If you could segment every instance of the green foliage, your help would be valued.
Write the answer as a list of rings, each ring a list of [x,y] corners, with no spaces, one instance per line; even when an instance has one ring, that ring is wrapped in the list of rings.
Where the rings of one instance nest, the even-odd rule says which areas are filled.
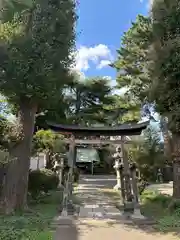
[[[58,185],[59,181],[59,179],[57,175],[52,171],[48,169],[39,169],[41,170],[36,170],[30,171],[29,176],[29,191],[34,199],[35,198],[41,193],[39,192],[43,192],[47,193],[48,191],[56,189]]]
[[[33,151],[37,153],[37,152],[50,151],[53,153],[64,153],[65,149],[65,144],[63,135],[53,133],[51,130],[38,130],[40,131],[36,132],[33,138]]]
[[[161,86],[154,85],[154,88],[152,82],[157,78],[152,75],[152,44],[154,39],[153,26],[151,17],[147,17],[140,15],[138,15],[135,22],[133,22],[131,27],[124,34],[122,39],[122,43],[120,48],[117,52],[117,59],[112,66],[116,69],[118,73],[117,78],[118,87],[121,88],[123,87],[127,89],[126,95],[130,98],[131,101],[134,101],[135,106],[141,108],[142,104],[149,102],[155,103],[158,111],[159,109],[158,104],[156,104],[160,97],[164,98],[163,97],[168,94],[164,94],[168,90],[163,90]],[[168,132],[167,125],[161,122],[160,124],[162,129],[164,139],[170,139]],[[169,147],[169,142],[165,140],[165,144],[164,151],[167,159],[171,159]],[[159,111],[163,113],[161,119],[168,115],[170,113]],[[157,100],[153,95],[154,89],[157,94]],[[161,104],[164,104],[163,100]],[[160,57],[156,59],[160,59]]]
[[[14,146],[22,139],[21,128],[21,127],[17,121],[13,121],[13,122],[8,121],[8,119],[2,116],[1,118],[0,116],[0,148],[5,151],[7,151],[11,149]]]
[[[57,97],[61,93],[65,83],[69,82],[72,78],[70,70],[74,61],[72,54],[75,49],[75,38],[76,6],[74,0],[59,0],[55,1],[49,0],[42,1],[36,0],[25,2],[13,0],[7,1],[3,0],[3,8],[1,12],[0,31],[0,91],[14,107],[17,112],[18,120],[20,128],[21,138],[15,148],[11,148],[10,154],[17,159],[19,168],[23,171],[19,175],[14,168],[14,182],[7,181],[9,185],[13,185],[11,189],[16,185],[18,197],[14,199],[16,208],[18,201],[24,204],[18,204],[24,207],[26,198],[26,191],[21,191],[24,185],[28,185],[28,168],[30,159],[32,138],[34,127],[34,121],[37,113],[47,105],[55,101]],[[7,200],[6,192],[2,191],[5,194],[1,197]]]
[[[67,123],[67,117],[66,115],[68,107],[69,107],[66,101],[65,102],[65,97],[59,90],[59,94],[54,101],[49,102],[45,107],[40,109],[40,113],[36,115],[35,130],[37,131],[43,129],[48,129],[48,127],[47,122],[62,123]]]
[[[53,192],[48,196],[46,196],[44,200],[47,200],[42,203],[41,202],[35,205],[30,205],[32,212],[26,213],[20,214],[22,213],[17,213],[13,215],[7,216],[0,215],[0,231],[1,232],[0,239],[9,240],[18,240],[22,239],[37,240],[48,240],[53,239],[52,227],[51,225],[54,217],[56,216],[57,212],[57,208],[61,204],[62,200],[62,192]]]
[[[160,168],[164,166],[165,162],[164,155],[161,148],[159,136],[153,129],[149,128],[144,132],[144,134],[143,139],[139,142],[135,142],[128,150],[130,157],[133,161],[135,161],[143,179],[147,181],[156,181],[157,179],[157,172],[158,168]]]
[[[146,191],[146,193],[143,197],[145,197],[146,201],[148,200],[152,202],[160,204],[164,207],[167,208],[169,204],[172,199],[172,197],[168,195],[162,194],[157,194],[154,192],[148,192],[148,195]]]
[[[147,181],[145,181],[141,179],[137,182],[138,190],[138,191],[141,196],[148,185]]]
[[[157,229],[163,232],[175,231],[175,230],[180,228],[180,216],[178,211],[177,213],[176,213],[172,215],[168,215],[163,217],[159,220],[157,226],[156,224],[156,229]]]
[[[65,101],[67,104],[67,110],[66,114],[67,118],[67,121],[74,122],[76,122],[86,124],[90,124],[98,122],[104,122],[104,105],[106,104],[111,105],[114,101],[112,98],[112,88],[111,88],[108,80],[103,78],[100,78],[96,77],[98,78],[86,79],[82,81],[78,81],[75,79],[71,84],[66,87],[68,87],[65,96]]]
[[[75,37],[74,24],[76,20],[75,7],[74,2],[70,0],[66,1],[47,1],[32,1],[31,4],[25,4],[25,9],[19,11],[19,7],[15,8],[14,14],[10,21],[6,21],[0,25],[1,58],[1,66],[0,70],[1,82],[0,80],[1,91],[11,100],[16,103],[22,102],[24,99],[35,102],[39,105],[49,101],[51,99],[55,98],[65,81],[69,78],[68,74],[69,68],[73,60],[70,56],[74,47],[74,41]],[[12,7],[8,4],[8,10]],[[14,3],[16,1],[10,1]]]
[[[112,96],[112,89],[108,80],[100,77],[96,77],[91,79],[87,79],[81,80],[79,76],[77,78],[73,72],[73,80],[66,84],[64,91],[59,93],[58,100],[51,105],[47,105],[44,112],[46,112],[42,116],[38,116],[36,121],[36,125],[39,129],[44,128],[42,129],[47,129],[46,121],[54,122],[67,123],[71,124],[74,123],[87,124],[98,123],[102,123],[106,122],[105,117],[105,112],[104,105],[110,105],[114,103],[114,100]]]
[[[179,40],[180,32],[179,28],[180,14],[179,1],[177,0],[159,1],[155,0],[153,4],[152,11],[152,20],[153,44],[151,54],[151,63],[149,69],[150,75],[153,82],[151,89],[151,96],[154,101],[155,99],[159,112],[168,116],[168,121],[170,130],[175,133],[179,133],[180,127],[180,113],[179,108],[180,100],[180,93],[176,90],[179,88],[180,60],[180,44]]]
[[[141,210],[144,215],[148,217],[152,218],[158,222],[158,221],[166,215],[168,214],[168,206],[171,201],[172,197],[167,195],[163,195],[156,191],[145,190],[140,197],[141,201]]]
[[[23,11],[27,10],[27,9],[32,7],[33,5],[33,1],[31,0],[21,1],[23,0],[2,0],[1,3],[1,11],[0,20],[2,20],[4,22],[11,21],[13,18],[15,14],[19,13],[19,14]]]
[[[128,95],[135,98],[136,101],[143,101],[147,97],[147,93],[149,89],[151,81],[150,80],[147,69],[148,57],[149,49],[152,38],[152,29],[151,20],[149,17],[145,17],[141,15],[138,15],[136,21],[132,23],[132,25],[128,31],[124,35],[122,39],[122,43],[120,48],[117,52],[118,54],[117,59],[112,66],[116,69],[118,73],[117,82],[119,88],[125,87],[129,93]]]
[[[60,97],[58,104],[55,104],[54,107],[49,109],[44,115],[37,118],[37,126],[41,127],[46,128],[45,124],[46,120],[56,122],[67,123],[76,123],[80,124],[89,125],[98,123],[105,124],[114,124],[119,123],[124,121],[139,120],[140,116],[140,105],[131,100],[125,96],[121,97],[117,95],[113,95],[112,89],[110,86],[109,80],[104,78],[97,77],[95,78],[82,80],[75,78],[71,83],[67,84],[67,87],[64,92]]]
[[[126,107],[124,107],[130,110],[123,116],[123,122],[136,120],[140,120],[140,111],[142,104],[147,98],[150,87],[151,81],[149,77],[147,68],[149,62],[148,57],[149,49],[152,37],[152,29],[151,20],[149,17],[145,17],[141,15],[138,15],[135,22],[133,22],[131,27],[124,34],[122,40],[120,49],[117,50],[117,57],[116,61],[111,66],[116,69],[117,73],[117,88],[123,88],[127,90],[124,96],[123,96]]]
[[[168,207],[171,212],[174,212],[175,211],[180,213],[180,200],[178,199],[172,199],[172,200],[169,205]]]
[[[164,232],[168,232],[172,231],[174,232],[179,229],[180,225],[180,204],[179,200],[174,201],[171,196],[163,194],[159,194],[158,192],[150,191],[145,190],[141,197],[141,199],[143,206],[143,212],[144,214],[152,217],[153,216],[157,222],[155,228],[160,231]]]
[[[135,122],[140,120],[140,105],[133,99],[130,96],[126,95],[121,96],[117,95],[113,95],[112,99],[115,101],[111,104],[107,105],[106,104],[104,108],[106,109],[105,114],[105,118],[107,118],[108,122],[112,124],[119,124],[124,122],[128,122],[135,121]]]

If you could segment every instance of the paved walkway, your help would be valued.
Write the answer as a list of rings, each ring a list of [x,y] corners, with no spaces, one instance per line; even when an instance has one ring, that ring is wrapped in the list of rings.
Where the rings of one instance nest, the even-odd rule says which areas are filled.
[[[121,216],[121,214],[118,209],[113,206],[111,199],[103,194],[99,189],[111,187],[112,188],[115,184],[115,178],[111,176],[108,178],[104,176],[100,176],[97,178],[90,176],[82,176],[82,177],[79,183],[79,186],[76,193],[79,199],[80,197],[82,204],[80,208],[79,214],[79,218],[83,218],[104,219],[109,219],[116,218],[116,219]]]
[[[108,240],[112,239],[115,240],[123,239],[130,240],[170,240],[176,240],[179,239],[171,234],[165,235],[154,233],[150,227],[139,228],[134,226],[128,226],[124,224],[120,221],[118,221],[119,216],[121,216],[120,212],[114,207],[112,202],[108,197],[103,195],[102,191],[99,191],[103,188],[112,188],[116,182],[114,177],[100,176],[82,176],[76,193],[78,198],[80,198],[83,204],[80,208],[79,216],[78,219],[66,220],[70,221],[64,225],[58,226],[55,238],[55,240],[101,240],[99,239]]]

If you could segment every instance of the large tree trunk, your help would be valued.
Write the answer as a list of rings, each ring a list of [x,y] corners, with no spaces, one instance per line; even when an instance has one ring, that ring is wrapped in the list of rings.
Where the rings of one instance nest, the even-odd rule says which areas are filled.
[[[165,117],[161,117],[161,129],[164,141],[164,155],[167,161],[170,163],[172,162],[172,156],[171,152],[172,154],[171,143],[171,138],[168,130],[167,121]]]
[[[173,143],[173,197],[176,199],[180,199],[180,135],[178,134],[173,134],[173,139],[172,137]]]
[[[12,160],[9,164],[8,170],[6,175],[4,184],[1,197],[1,208],[3,207],[4,212],[9,213],[17,209],[22,209],[27,207],[28,180],[30,164],[32,141],[35,119],[36,107],[29,103],[24,101],[20,104],[19,117],[19,122],[22,133],[22,138],[15,147],[11,148],[10,155]]]
[[[163,132],[164,146],[164,155],[166,159],[168,162],[169,163],[171,164],[172,162],[171,146],[170,141],[171,141],[168,131],[167,132]]]
[[[15,212],[14,211],[16,207],[16,200],[17,182],[17,177],[18,179],[17,172],[17,164],[16,160],[9,160],[12,161],[8,163],[5,175],[3,179],[1,191],[0,202],[0,209],[1,213],[9,214],[13,212]]]

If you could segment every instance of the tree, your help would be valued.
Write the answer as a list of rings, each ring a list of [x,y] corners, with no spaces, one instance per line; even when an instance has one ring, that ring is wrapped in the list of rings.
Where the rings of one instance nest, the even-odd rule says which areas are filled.
[[[98,77],[90,79],[86,79],[82,81],[77,77],[73,75],[72,81],[68,83],[58,97],[56,103],[50,104],[46,106],[47,107],[42,110],[42,114],[38,114],[36,119],[36,123],[37,129],[48,129],[46,122],[68,123],[70,124],[74,123],[87,124],[98,122],[104,122],[104,117],[103,112],[104,108],[104,104],[111,104],[115,101],[112,96],[112,89],[109,84],[108,80]]]
[[[178,90],[179,86],[180,64],[180,46],[179,39],[180,33],[179,26],[180,14],[179,1],[175,0],[168,1],[159,1],[155,0],[153,4],[152,11],[152,24],[153,42],[151,54],[151,59],[152,61],[149,67],[150,75],[153,80],[152,82],[151,95],[152,99],[156,101],[157,106],[160,113],[166,115],[168,118],[169,129],[170,129],[172,133],[173,151],[173,170],[174,174],[173,189],[173,194],[174,198],[180,198],[180,151],[179,153],[180,145],[180,115],[179,111],[180,99],[180,93]]]
[[[121,124],[125,122],[138,122],[140,119],[140,105],[136,102],[130,96],[126,95],[122,96],[118,95],[113,95],[112,99],[113,101],[113,103],[104,106],[104,118],[110,125]]]
[[[152,83],[152,79],[149,73],[150,55],[153,38],[152,27],[152,22],[150,17],[145,17],[141,15],[138,15],[136,20],[124,35],[122,39],[122,45],[118,51],[117,50],[118,55],[117,59],[112,66],[117,70],[118,74],[117,78],[118,88],[126,87],[127,91],[126,95],[130,96],[131,99],[133,99],[134,103],[142,107],[142,115],[154,120],[150,110],[151,107],[156,108],[156,103],[153,99],[149,97]],[[163,135],[164,141],[164,153],[167,159],[171,163],[171,138],[167,127],[166,114],[165,112],[161,117],[160,124]]]
[[[51,169],[53,168],[54,164],[54,159],[55,155],[61,153],[65,153],[65,144],[63,135],[53,133],[51,130],[41,130],[37,131],[33,138],[33,152],[38,154],[39,153],[44,152],[46,155],[46,168]]]
[[[112,97],[112,88],[111,88],[107,79],[96,77],[97,78],[87,79],[83,80],[85,81],[80,81],[74,80],[71,84],[67,86],[67,89],[65,97],[65,102],[66,102],[68,106],[66,114],[67,118],[66,116],[67,121],[76,123],[81,124],[90,124],[99,122],[100,123],[104,123],[104,105],[108,105],[113,104],[114,100]]]
[[[88,125],[90,124],[99,123],[107,125],[118,124],[128,121],[140,121],[140,105],[134,102],[135,101],[128,96],[113,95],[113,89],[110,85],[109,81],[104,78],[97,77],[95,78],[82,80],[74,78],[72,82],[67,85],[62,94],[60,94],[59,99],[56,103],[44,109],[44,111],[36,117],[36,123],[37,129],[47,129],[48,127],[46,123],[48,121],[53,122],[68,123],[70,124],[75,123]]]
[[[159,168],[161,169],[163,168],[165,164],[165,160],[163,155],[162,148],[160,143],[160,139],[159,134],[151,128],[150,127],[144,131],[143,137],[141,142],[137,142],[139,141],[133,143],[128,150],[130,156],[132,160],[136,163],[139,170],[143,179],[147,181],[156,181],[157,179],[157,173]]]
[[[136,101],[140,101],[144,102],[144,101],[147,96],[147,91],[151,83],[149,78],[147,69],[148,55],[150,45],[152,37],[152,29],[151,20],[149,17],[145,17],[141,15],[138,15],[136,21],[132,23],[132,25],[129,29],[124,35],[122,39],[122,45],[119,50],[117,50],[118,55],[116,60],[112,66],[116,69],[118,73],[117,80],[117,86],[120,88],[125,87],[129,93],[135,97]]]
[[[15,159],[14,164],[9,169],[6,179],[6,183],[1,197],[2,207],[5,212],[10,212],[18,208],[26,207],[28,174],[30,161],[30,157],[35,118],[36,113],[50,101],[55,99],[63,85],[69,78],[69,69],[72,64],[72,52],[74,48],[75,31],[74,26],[76,20],[75,5],[72,0],[65,1],[61,0],[54,1],[50,0],[42,1],[28,1],[28,4],[22,12],[17,6],[17,10],[13,8],[14,13],[8,20],[2,16],[3,21],[0,24],[0,88],[3,95],[7,97],[8,101],[16,106],[18,113],[18,118],[21,128],[21,132],[22,138],[17,142],[16,146],[11,149],[10,153],[11,157]],[[10,9],[9,5],[6,9]]]

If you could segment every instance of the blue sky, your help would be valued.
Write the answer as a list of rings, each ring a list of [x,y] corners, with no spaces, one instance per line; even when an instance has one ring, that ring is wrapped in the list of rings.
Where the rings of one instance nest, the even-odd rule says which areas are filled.
[[[123,32],[127,31],[130,26],[131,26],[131,22],[135,20],[138,14],[148,15],[148,0],[83,0],[79,0],[78,12],[79,18],[77,28],[77,45],[78,53],[76,61],[76,69],[86,76],[107,76],[112,79],[112,83],[114,83],[116,72],[111,68],[107,64],[112,61],[116,58],[116,49],[120,48],[121,39]]]

